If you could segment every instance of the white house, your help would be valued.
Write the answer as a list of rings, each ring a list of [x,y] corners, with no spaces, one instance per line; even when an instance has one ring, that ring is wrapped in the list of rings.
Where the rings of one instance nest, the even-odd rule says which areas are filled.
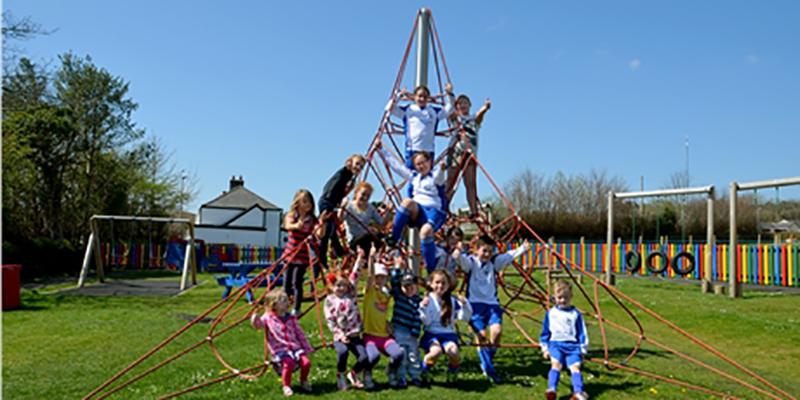
[[[244,181],[242,177],[237,178],[233,176],[230,181],[229,190],[212,200],[202,205],[199,210],[198,219],[195,229],[195,236],[209,244],[232,244],[275,247],[282,247],[281,221],[283,210],[277,206],[244,187]]]

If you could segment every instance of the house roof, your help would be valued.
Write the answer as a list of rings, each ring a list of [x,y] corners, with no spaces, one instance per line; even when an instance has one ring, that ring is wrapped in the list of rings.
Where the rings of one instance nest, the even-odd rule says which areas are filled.
[[[237,186],[223,193],[214,199],[200,206],[202,207],[218,207],[222,208],[249,209],[256,205],[269,210],[281,210],[281,208],[242,186]]]
[[[758,228],[763,231],[776,232],[800,232],[800,224],[796,221],[791,221],[784,219],[777,222],[765,222],[759,223]]]

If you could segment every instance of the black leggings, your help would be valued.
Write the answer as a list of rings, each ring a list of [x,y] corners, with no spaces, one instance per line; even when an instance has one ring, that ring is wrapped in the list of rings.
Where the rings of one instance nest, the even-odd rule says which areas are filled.
[[[334,341],[334,347],[337,353],[337,372],[342,373],[346,372],[347,365],[348,353],[352,353],[356,358],[356,362],[353,367],[354,372],[358,373],[365,369],[368,363],[368,359],[362,338],[350,338],[349,343],[346,344],[339,341]]]
[[[333,248],[334,252],[337,257],[345,254],[345,250],[342,246],[336,230],[338,225],[338,219],[332,216],[325,222],[325,233],[320,240],[320,251],[319,258],[321,263],[325,269],[328,269],[328,253],[329,243]]]
[[[288,296],[294,296],[294,309],[296,313],[301,313],[301,305],[303,294],[303,282],[307,266],[304,264],[299,264],[291,263],[286,267],[286,271],[284,275],[284,290]]]
[[[382,235],[377,236],[369,233],[354,237],[350,243],[350,247],[354,252],[359,248],[363,249],[367,258],[370,254],[372,245],[375,245],[376,248],[379,248],[383,245],[382,240]]]

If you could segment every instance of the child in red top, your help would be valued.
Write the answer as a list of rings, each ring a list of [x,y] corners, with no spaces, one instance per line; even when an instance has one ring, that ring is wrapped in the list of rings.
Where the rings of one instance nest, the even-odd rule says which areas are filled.
[[[311,362],[308,356],[313,350],[308,341],[295,316],[288,313],[289,302],[286,293],[279,289],[274,289],[265,296],[266,303],[265,312],[259,317],[255,312],[251,316],[251,323],[254,328],[267,330],[267,339],[273,362],[281,364],[281,374],[284,396],[290,396],[294,393],[291,388],[291,376],[298,362],[301,370],[300,382],[302,389],[310,393],[312,389],[308,379],[311,366]]]

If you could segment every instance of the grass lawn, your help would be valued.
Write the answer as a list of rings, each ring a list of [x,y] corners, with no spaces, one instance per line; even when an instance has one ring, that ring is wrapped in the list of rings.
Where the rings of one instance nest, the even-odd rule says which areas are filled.
[[[222,291],[211,275],[200,274],[201,285],[177,297],[92,297],[57,294],[45,288],[22,291],[23,309],[3,313],[3,397],[9,399],[80,398],[185,324],[188,317],[199,314],[217,302]],[[640,279],[619,279],[619,289],[794,395],[800,392],[800,347],[800,295],[748,291],[743,299],[733,300],[722,296],[701,295],[697,286]],[[465,359],[458,383],[447,385],[441,373],[430,389],[381,390],[378,395],[356,391],[340,394],[335,387],[335,359],[333,350],[321,350],[314,355],[311,377],[316,393],[298,398],[406,398],[413,396],[460,399],[542,397],[549,367],[537,349],[500,349],[496,362],[505,383],[490,386],[480,373],[474,348],[463,348]],[[206,344],[118,393],[114,398],[155,398],[227,373]],[[706,398],[710,396],[621,371],[609,371],[599,364],[587,363],[584,368],[585,387],[593,399],[686,398]],[[629,365],[746,398],[764,397],[646,343]],[[188,394],[184,398],[209,399],[281,398],[277,374],[269,373],[255,382],[233,379]],[[224,359],[241,369],[258,364],[263,354],[262,336],[244,323],[216,339]],[[635,311],[645,328],[646,335],[742,378],[736,371],[640,311]],[[198,324],[179,338],[134,371],[140,371],[207,336],[210,324]],[[607,333],[612,359],[620,360],[628,353],[636,340],[612,330]],[[604,316],[629,328],[636,326],[607,295],[601,295]],[[591,343],[589,356],[603,358],[601,335],[595,320],[587,316]],[[320,344],[316,318],[312,314],[301,321],[313,344]],[[525,343],[520,333],[506,319],[504,341],[511,343]],[[540,327],[535,321],[518,319],[529,334],[537,339]],[[531,303],[515,302],[512,309],[533,311],[541,317],[541,308]],[[559,391],[562,399],[569,398],[569,378],[564,374]],[[376,381],[385,383],[384,360],[376,370]],[[587,314],[587,303],[578,295],[575,304]]]

